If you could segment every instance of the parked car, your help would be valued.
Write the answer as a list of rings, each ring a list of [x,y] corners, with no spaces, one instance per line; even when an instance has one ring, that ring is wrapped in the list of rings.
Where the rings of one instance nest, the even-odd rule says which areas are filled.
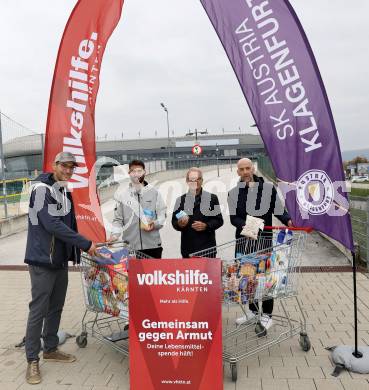
[[[362,182],[369,181],[369,180],[368,176],[364,175],[359,175],[361,176],[353,176],[352,178],[352,182],[355,183],[355,182],[358,183]]]

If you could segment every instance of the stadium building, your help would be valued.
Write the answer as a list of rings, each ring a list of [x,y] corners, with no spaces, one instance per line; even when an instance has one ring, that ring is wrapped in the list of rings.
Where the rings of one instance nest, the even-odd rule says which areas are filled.
[[[218,160],[219,164],[228,163],[243,157],[254,157],[265,153],[263,141],[259,135],[245,134],[236,134],[204,135],[196,138],[192,136],[164,138],[158,138],[126,140],[109,140],[96,142],[97,158],[107,157],[104,167],[100,172],[103,176],[110,174],[112,165],[126,164],[133,159],[140,159],[146,161],[167,160],[167,169],[174,169],[186,168],[195,165],[200,166],[209,164],[210,160]],[[27,178],[33,178],[42,168],[44,137],[40,134],[20,137],[4,143],[4,151],[6,174],[6,179]],[[202,151],[200,155],[193,154],[193,148],[195,144],[200,144]]]

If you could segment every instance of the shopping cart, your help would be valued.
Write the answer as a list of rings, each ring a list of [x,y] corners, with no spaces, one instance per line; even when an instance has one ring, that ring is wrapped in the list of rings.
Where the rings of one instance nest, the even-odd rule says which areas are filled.
[[[218,256],[222,261],[223,313],[223,361],[230,364],[232,380],[237,381],[237,363],[246,358],[262,351],[296,335],[300,335],[299,344],[304,351],[310,351],[311,345],[306,328],[306,318],[298,297],[298,285],[302,251],[305,245],[307,233],[313,229],[302,228],[266,227],[266,231],[260,232],[257,240],[243,237],[221,245],[191,254],[190,257],[214,258]],[[268,331],[263,325],[262,302],[271,299],[277,299],[284,315],[272,314],[273,325]],[[294,309],[298,318],[293,318],[285,302],[288,298],[295,298],[297,305]],[[249,304],[254,304],[253,308],[257,309],[256,313],[249,310]]]
[[[89,335],[110,346],[114,349],[128,357],[128,275],[129,259],[133,258],[140,259],[148,259],[150,257],[139,251],[131,249],[126,241],[118,241],[105,247],[105,244],[98,244],[99,250],[101,257],[92,257],[85,253],[82,255],[80,267],[85,306],[85,312],[82,321],[82,332],[76,339],[77,345],[81,348],[86,348]]]

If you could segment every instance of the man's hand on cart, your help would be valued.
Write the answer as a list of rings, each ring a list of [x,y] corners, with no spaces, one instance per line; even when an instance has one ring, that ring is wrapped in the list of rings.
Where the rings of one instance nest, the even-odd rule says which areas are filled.
[[[99,251],[98,253],[96,245],[93,241],[88,251],[86,252],[91,256],[99,256]]]
[[[203,222],[199,221],[194,221],[194,222],[191,226],[194,230],[198,231],[202,231],[206,230],[207,226],[207,224]]]
[[[292,220],[290,220],[287,222],[287,226],[290,227],[294,227]]]
[[[179,227],[183,228],[186,227],[189,221],[189,215],[188,217],[187,215],[183,217],[178,220],[178,223]]]

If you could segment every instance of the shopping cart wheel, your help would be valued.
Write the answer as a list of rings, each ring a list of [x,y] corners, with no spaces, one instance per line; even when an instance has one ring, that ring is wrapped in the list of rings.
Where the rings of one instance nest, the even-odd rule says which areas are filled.
[[[305,333],[300,333],[300,338],[299,343],[303,351],[308,352],[311,348],[311,343],[309,338],[307,334]]]
[[[255,333],[256,333],[258,337],[263,337],[267,335],[267,331],[265,327],[259,322],[258,321],[255,327]]]
[[[87,338],[87,334],[82,333],[81,335],[77,336],[76,341],[77,345],[81,348],[85,348],[86,347],[88,342]]]
[[[231,363],[230,365],[232,381],[235,382],[237,381],[237,364],[235,363]]]

